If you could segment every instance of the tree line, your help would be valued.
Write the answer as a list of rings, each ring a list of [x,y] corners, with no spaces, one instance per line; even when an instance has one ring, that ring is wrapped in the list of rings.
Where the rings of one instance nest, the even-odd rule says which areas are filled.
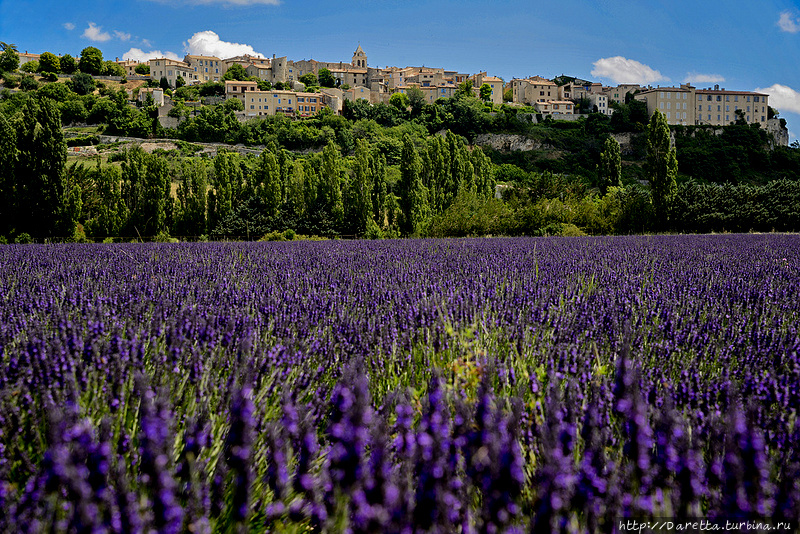
[[[722,135],[711,138],[703,131],[671,131],[660,113],[654,114],[645,126],[635,104],[617,120],[595,114],[574,123],[527,124],[507,111],[488,113],[484,104],[468,93],[431,103],[369,105],[362,100],[347,104],[343,117],[326,110],[307,120],[295,121],[283,116],[241,123],[235,116],[238,100],[205,107],[175,130],[164,132],[154,106],[130,107],[122,90],[81,96],[60,82],[27,93],[5,94],[0,98],[0,125],[3,129],[0,194],[0,235],[11,241],[26,233],[38,239],[73,238],[148,238],[171,235],[216,238],[253,238],[277,232],[324,236],[525,235],[772,230],[798,230],[797,214],[800,161],[796,148],[765,149],[768,137],[761,128],[743,125],[726,127]],[[106,131],[144,137],[176,134],[175,138],[266,146],[259,157],[245,157],[222,150],[214,159],[184,158],[169,153],[147,154],[135,148],[115,157],[117,164],[66,164],[66,142],[60,125],[70,113],[82,114],[106,125]],[[538,136],[558,158],[542,151],[505,154],[468,145],[482,129]],[[735,162],[743,172],[730,179],[701,173],[704,150],[716,158],[740,146]],[[610,134],[622,129],[636,132],[626,154]]]

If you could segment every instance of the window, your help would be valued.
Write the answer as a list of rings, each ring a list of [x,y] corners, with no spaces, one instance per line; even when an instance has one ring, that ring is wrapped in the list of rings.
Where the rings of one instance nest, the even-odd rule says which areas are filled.
[[[721,111],[721,107],[719,104],[717,107],[717,111]]]
[[[671,109],[671,102],[667,102],[667,109]]]
[[[734,102],[738,102],[738,95],[734,95]]]
[[[725,100],[727,102],[731,101],[730,100],[730,95],[726,95]]]
[[[717,101],[719,101],[717,102],[721,101],[721,95],[717,95],[716,100]]]
[[[726,105],[726,112],[729,112],[729,105]]]
[[[702,95],[698,95],[698,101],[702,101]]]
[[[659,92],[659,98],[664,98],[664,92]]]
[[[711,111],[712,110],[711,105],[708,105],[708,111]]]
[[[712,95],[707,95],[707,101],[712,101]]]
[[[729,121],[729,116],[730,115],[726,114],[726,119],[724,120]]]
[[[701,111],[702,111],[702,104],[698,106],[698,110]]]
[[[685,111],[682,115],[682,118],[685,119],[686,119],[686,115]]]
[[[659,102],[659,107],[660,109],[664,109],[664,102]]]
[[[251,104],[250,109],[255,109],[255,107],[256,106],[252,105]]]
[[[759,98],[758,96],[754,96],[753,98],[753,102],[757,103],[759,102]]]
[[[750,112],[750,106],[747,106],[747,112]]]
[[[709,115],[711,114],[707,115],[708,119],[709,122],[711,119],[711,115]]]
[[[718,121],[722,120],[721,119],[721,117],[718,113],[717,118]]]
[[[666,115],[667,120],[670,120],[671,117],[670,114],[671,116],[670,112],[667,112]]]
[[[747,98],[747,102],[750,102],[750,97],[748,94]]]

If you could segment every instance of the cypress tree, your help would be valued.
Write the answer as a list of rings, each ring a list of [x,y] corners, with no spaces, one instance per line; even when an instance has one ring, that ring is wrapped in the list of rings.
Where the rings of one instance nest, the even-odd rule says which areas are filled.
[[[598,168],[599,183],[602,194],[605,195],[610,187],[621,187],[621,157],[620,146],[614,137],[609,136],[605,139],[603,150],[600,155],[600,164]]]
[[[668,209],[677,189],[676,180],[678,165],[675,148],[671,147],[669,126],[664,115],[656,110],[651,118],[647,130],[647,152],[646,171],[650,183],[656,222],[660,229],[665,229],[667,225]]]
[[[427,198],[427,191],[422,181],[420,170],[420,160],[410,135],[406,134],[403,140],[403,148],[401,158],[401,178],[399,184],[400,206],[404,216],[402,230],[406,235],[418,235],[424,226],[429,214],[429,210]]]

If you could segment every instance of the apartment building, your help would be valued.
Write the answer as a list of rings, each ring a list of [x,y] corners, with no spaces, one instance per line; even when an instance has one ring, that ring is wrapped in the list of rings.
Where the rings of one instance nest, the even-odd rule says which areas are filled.
[[[197,83],[213,82],[217,82],[221,81],[223,76],[227,70],[227,64],[217,57],[212,56],[186,55],[184,58],[184,63],[188,64],[195,75],[192,80],[197,80]]]
[[[698,89],[688,84],[683,84],[679,87],[664,87],[648,88],[636,94],[635,98],[647,104],[648,114],[652,115],[656,109],[662,112],[670,125],[707,125],[718,126],[729,125],[737,120],[737,112],[741,112],[742,118],[749,124],[760,123],[765,129],[767,125],[768,94],[743,91],[729,91],[716,85],[714,88]]]
[[[759,123],[763,128],[767,128],[768,104],[768,94],[742,91],[728,91],[716,85],[712,88],[695,90],[695,98],[697,107],[696,116],[696,124],[705,124],[717,126],[732,124],[737,118],[737,112],[741,112],[741,117],[749,124]]]
[[[40,54],[29,53],[26,51],[18,53],[19,61],[19,65],[20,67],[26,63],[33,61],[40,61]]]
[[[558,88],[555,83],[539,76],[523,79],[512,79],[511,83],[512,87],[512,101],[516,103],[530,105],[539,102],[544,102],[558,99]]]
[[[609,102],[625,103],[627,93],[634,93],[637,91],[642,89],[640,85],[636,84],[621,84],[615,87],[605,87],[601,90],[608,96]]]
[[[503,101],[504,82],[501,78],[493,76],[486,76],[482,78],[482,81],[481,85],[485,84],[489,85],[492,91],[489,100],[492,104],[501,105]],[[480,86],[479,84],[478,89],[479,91]]]
[[[319,93],[296,92],[285,90],[261,91],[245,90],[243,96],[241,92],[237,93],[232,92],[230,97],[243,100],[245,116],[249,118],[255,117],[272,116],[279,114],[284,114],[294,116],[307,117],[316,113],[324,107],[323,95]]]
[[[124,60],[120,61],[119,58],[115,58],[115,62],[123,68],[127,77],[138,76],[134,69],[141,64],[138,60]]]
[[[648,88],[636,94],[634,98],[647,104],[648,114],[652,115],[657,108],[664,115],[669,125],[694,125],[696,121],[694,98],[695,88],[688,84],[683,84],[679,87],[666,87]]]
[[[560,100],[549,100],[547,101],[540,101],[533,104],[535,111],[545,116],[550,115],[573,114],[576,112],[572,101]]]
[[[188,63],[182,61],[169,58],[158,58],[149,60],[150,72],[150,78],[158,83],[164,77],[171,87],[176,87],[178,77],[181,77],[187,85],[201,83],[198,73],[194,72]]]
[[[595,110],[599,113],[609,116],[613,113],[613,110],[609,107],[608,96],[602,93],[590,93],[585,97],[588,98],[592,106],[592,110]]]
[[[249,93],[258,91],[258,84],[254,81],[225,81],[225,95],[226,99],[233,98],[238,98],[244,104]]]

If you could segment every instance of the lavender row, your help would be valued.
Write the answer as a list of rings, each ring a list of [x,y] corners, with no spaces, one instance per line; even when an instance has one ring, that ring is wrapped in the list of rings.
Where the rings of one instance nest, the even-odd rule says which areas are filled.
[[[615,516],[800,517],[798,434],[800,242],[795,236],[743,236],[389,241],[247,244],[9,246],[0,248],[0,507],[5,530],[32,524],[31,531],[275,531],[378,532],[608,530]]]

